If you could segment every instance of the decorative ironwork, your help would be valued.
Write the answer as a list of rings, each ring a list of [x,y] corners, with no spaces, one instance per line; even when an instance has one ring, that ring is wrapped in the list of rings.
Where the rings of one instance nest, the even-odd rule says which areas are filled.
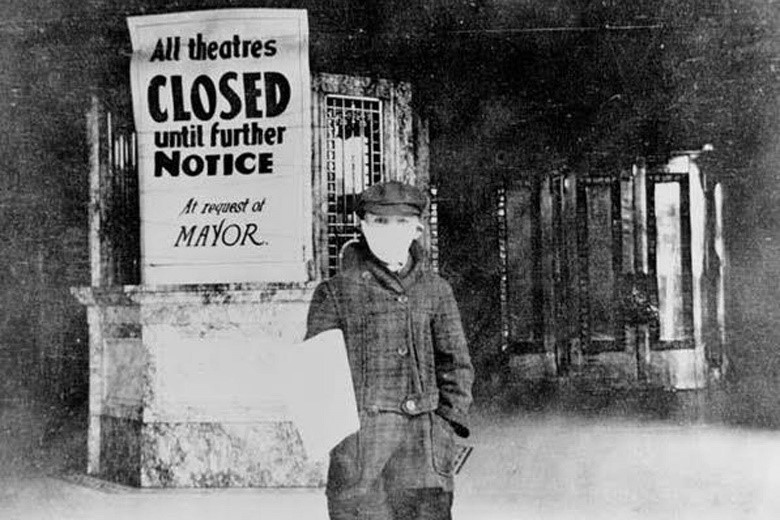
[[[439,273],[439,260],[438,237],[438,188],[432,185],[429,189],[430,203],[429,220],[430,242],[430,264],[433,272]]]
[[[127,124],[110,113],[106,113],[108,175],[102,188],[103,196],[103,222],[104,242],[107,246],[106,274],[109,285],[132,285],[140,283],[140,229],[137,142],[136,133]]]
[[[500,298],[501,320],[501,350],[505,352],[509,349],[510,329],[509,320],[508,297],[508,279],[507,232],[506,203],[506,187],[500,187],[497,191],[497,211],[496,215],[498,223],[498,248],[500,272]]]
[[[385,180],[382,141],[382,105],[380,100],[371,98],[335,95],[328,95],[325,100],[327,136],[326,140],[325,163],[327,198],[328,273],[332,276],[337,272],[339,265],[339,254],[344,244],[359,236],[359,229],[354,212],[357,195],[371,185]]]

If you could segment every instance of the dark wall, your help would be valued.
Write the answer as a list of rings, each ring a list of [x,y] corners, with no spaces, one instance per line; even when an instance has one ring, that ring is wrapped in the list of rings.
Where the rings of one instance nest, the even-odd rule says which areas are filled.
[[[4,17],[0,30],[0,198],[0,370],[2,397],[55,399],[67,402],[81,401],[85,398],[87,381],[86,330],[84,311],[69,297],[68,286],[89,283],[87,235],[87,148],[85,140],[84,102],[90,79],[90,55],[80,51],[77,44],[85,35],[70,32],[68,25],[60,22],[58,9],[32,3],[16,2],[3,6]]]
[[[376,1],[155,1],[69,1],[5,1],[6,20],[1,24],[0,129],[3,217],[0,232],[0,315],[0,345],[3,355],[38,370],[50,365],[60,390],[85,387],[85,330],[83,312],[67,293],[68,286],[88,283],[86,236],[87,171],[84,114],[91,91],[119,110],[129,110],[128,69],[130,48],[125,21],[127,15],[234,6],[297,7],[309,9],[312,70],[388,77],[414,82],[419,110],[430,120],[432,176],[440,187],[442,271],[454,283],[482,381],[489,379],[498,346],[498,277],[492,190],[504,178],[533,172],[542,173],[561,163],[576,164],[596,155],[605,164],[626,165],[638,155],[659,155],[712,143],[716,151],[707,159],[708,172],[727,182],[726,230],[730,257],[729,322],[733,396],[742,404],[732,413],[737,420],[773,424],[780,419],[777,341],[780,337],[777,306],[778,236],[779,86],[778,9],[770,0],[655,0],[648,2],[565,0]]]

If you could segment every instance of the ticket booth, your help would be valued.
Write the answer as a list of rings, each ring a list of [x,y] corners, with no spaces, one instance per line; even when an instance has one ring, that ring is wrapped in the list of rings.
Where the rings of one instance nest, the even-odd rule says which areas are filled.
[[[196,154],[199,128],[186,129],[196,146],[165,147],[160,132],[156,148],[144,148],[129,108],[127,87],[110,100],[93,97],[87,116],[90,150],[90,224],[91,286],[72,289],[75,296],[87,307],[90,351],[88,473],[111,481],[140,487],[315,486],[324,484],[326,461],[306,457],[296,427],[263,365],[270,347],[302,340],[309,301],[317,282],[336,272],[340,247],[358,233],[352,210],[356,194],[373,183],[397,178],[428,189],[427,130],[412,109],[412,90],[408,83],[314,72],[306,86],[306,109],[310,111],[308,140],[297,142],[299,153],[286,156],[275,147],[274,165],[295,164],[289,186],[257,196],[222,197],[209,187],[207,173],[196,179],[204,182],[174,206],[173,217],[162,219],[165,197],[150,205],[148,199],[173,186],[173,192],[182,189],[188,176],[196,178],[197,158],[181,165],[177,177],[168,170],[143,170],[150,151],[172,157],[174,151]],[[256,231],[242,243],[252,246],[281,237],[301,239],[289,266],[273,265],[280,257],[246,268],[255,258],[234,253],[233,248],[177,266],[179,252],[187,247],[218,251],[217,227],[222,225],[222,237],[235,246],[244,239],[237,230],[226,236],[232,213],[271,214],[273,204],[280,210],[305,208]],[[158,58],[185,52],[188,26],[169,39],[160,39]],[[159,240],[179,249],[152,257]],[[166,137],[183,139],[181,125]],[[246,174],[246,178],[271,179],[272,174]],[[161,120],[166,107],[161,103],[155,107]],[[161,90],[174,83],[156,79]],[[210,153],[231,151],[217,146]],[[205,98],[200,110],[208,116]]]
[[[576,170],[563,168],[545,175],[530,174],[506,181],[497,194],[500,239],[502,347],[513,377],[519,380],[551,380],[574,381],[596,389],[649,387],[671,389],[701,389],[720,377],[724,363],[725,319],[724,288],[726,261],[723,233],[723,189],[720,182],[698,166],[699,150],[652,162],[641,160],[622,168],[604,167],[595,162]]]

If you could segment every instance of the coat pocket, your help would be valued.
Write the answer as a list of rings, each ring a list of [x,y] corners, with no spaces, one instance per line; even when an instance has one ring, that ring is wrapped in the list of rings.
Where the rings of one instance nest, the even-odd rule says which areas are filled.
[[[455,446],[453,429],[447,420],[435,413],[430,413],[431,421],[431,437],[433,466],[437,473],[447,476],[453,476],[454,470]]]
[[[330,461],[328,470],[327,487],[329,493],[338,493],[343,491],[357,483],[361,475],[360,452],[360,446],[359,431],[348,436],[333,448],[330,453]]]

